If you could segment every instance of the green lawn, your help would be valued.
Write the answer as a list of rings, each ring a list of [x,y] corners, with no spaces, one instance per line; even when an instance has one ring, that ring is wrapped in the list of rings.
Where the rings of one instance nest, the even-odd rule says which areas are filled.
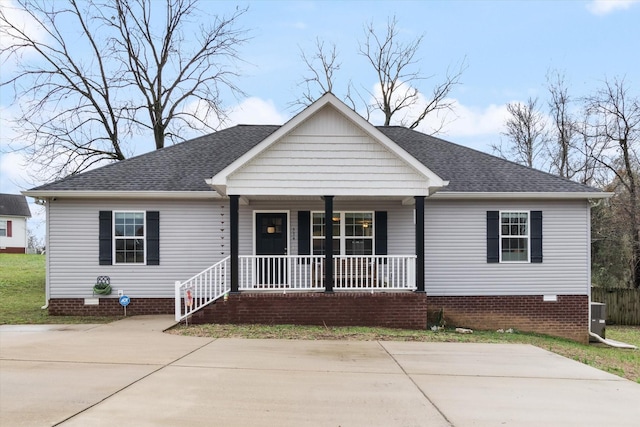
[[[45,303],[45,255],[0,254],[0,324],[46,324],[75,323],[103,323],[115,320],[115,318],[103,317],[69,316],[49,316],[46,310],[40,309]]]
[[[572,341],[535,334],[521,333],[510,334],[484,331],[476,331],[472,334],[459,334],[450,330],[436,332],[377,328],[359,328],[355,327],[333,328],[284,325],[270,326],[248,325],[217,325],[177,326],[171,332],[176,334],[213,337],[304,339],[391,340],[402,340],[436,342],[524,343],[534,345],[631,380],[640,383],[640,350],[623,350],[597,345],[583,345]],[[0,324],[90,323],[103,323],[118,319],[112,317],[50,316],[40,308],[45,302],[45,257],[40,255],[26,255],[0,254]],[[607,326],[607,337],[635,345],[640,347],[640,327]]]

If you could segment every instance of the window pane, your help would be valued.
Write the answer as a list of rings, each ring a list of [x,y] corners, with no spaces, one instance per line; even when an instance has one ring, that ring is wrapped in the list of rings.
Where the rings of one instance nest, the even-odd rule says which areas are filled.
[[[373,222],[371,213],[345,213],[345,236],[372,236],[373,232],[372,227]]]
[[[144,229],[145,216],[145,212],[114,212],[114,236],[115,258],[115,263],[144,263],[145,227]]]
[[[313,213],[312,225],[313,229],[313,236],[324,236],[325,232],[324,227],[325,227],[324,220],[324,213]]]
[[[324,255],[325,253],[324,247],[325,239],[313,239],[313,255]],[[340,255],[340,239],[333,239],[333,251],[334,255]]]
[[[372,255],[372,239],[346,239],[345,244],[345,251],[346,255]]]
[[[502,236],[528,236],[528,213],[524,212],[514,213],[516,212],[503,212],[501,218],[501,232]]]
[[[502,238],[502,261],[528,261],[528,238]]]
[[[341,226],[340,228],[341,221],[340,214],[334,213],[333,220],[333,235],[334,237],[342,235],[341,234]]]

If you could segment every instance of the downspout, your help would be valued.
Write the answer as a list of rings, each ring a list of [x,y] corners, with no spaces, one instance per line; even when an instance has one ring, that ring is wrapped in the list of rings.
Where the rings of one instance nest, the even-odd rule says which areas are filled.
[[[50,271],[49,264],[50,256],[49,258],[50,244],[49,245],[50,237],[50,227],[49,229],[50,221],[50,217],[49,200],[37,199],[37,203],[43,205],[45,208],[45,305],[40,308],[45,311],[49,307],[50,293],[50,277],[49,275]]]
[[[637,348],[636,346],[613,340],[607,339],[605,339],[594,333],[590,331],[589,330],[589,335],[592,337],[596,338],[599,342],[615,348],[628,349],[632,349],[636,350]]]

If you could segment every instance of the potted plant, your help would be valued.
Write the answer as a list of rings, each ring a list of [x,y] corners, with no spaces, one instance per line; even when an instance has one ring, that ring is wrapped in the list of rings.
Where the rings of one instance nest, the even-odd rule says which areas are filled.
[[[93,286],[93,290],[94,294],[104,295],[108,295],[111,294],[111,287],[109,283],[99,282]]]

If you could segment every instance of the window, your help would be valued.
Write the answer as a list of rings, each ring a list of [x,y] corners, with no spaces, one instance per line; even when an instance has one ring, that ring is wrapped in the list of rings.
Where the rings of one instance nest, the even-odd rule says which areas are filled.
[[[145,212],[114,212],[114,233],[115,263],[145,263]]]
[[[4,237],[7,236],[7,220],[0,220],[0,237]]]
[[[334,212],[334,217],[332,218],[333,230],[333,253],[336,255],[373,255],[374,233],[374,229],[373,212]],[[325,242],[326,228],[325,216],[324,212],[312,212],[312,246],[314,255],[323,255]]]
[[[520,262],[543,263],[543,212],[538,210],[529,211],[486,211],[487,229],[487,263],[514,262]]]
[[[529,212],[500,212],[500,250],[502,262],[529,262]]]
[[[98,220],[98,231],[99,265],[127,264],[131,263],[151,265],[160,265],[160,211],[137,211],[127,212],[99,211]]]

